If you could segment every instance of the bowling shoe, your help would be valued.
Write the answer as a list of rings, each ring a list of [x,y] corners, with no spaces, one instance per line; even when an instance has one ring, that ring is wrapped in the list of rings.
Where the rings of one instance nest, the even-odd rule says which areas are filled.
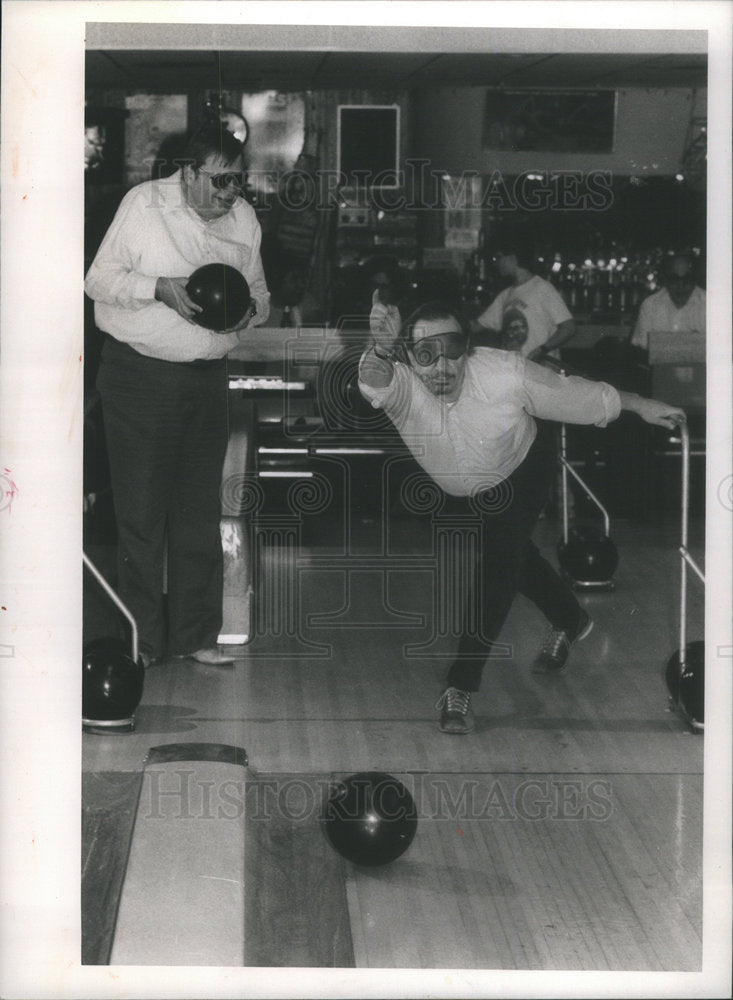
[[[562,670],[566,664],[572,645],[588,636],[593,628],[593,621],[586,611],[581,609],[581,616],[578,626],[572,632],[551,627],[546,640],[532,665],[532,672],[540,674],[556,673]]]
[[[449,734],[466,734],[472,731],[474,727],[474,718],[470,706],[470,693],[454,687],[447,687],[438,700],[435,707],[441,711],[439,722],[440,731]]]

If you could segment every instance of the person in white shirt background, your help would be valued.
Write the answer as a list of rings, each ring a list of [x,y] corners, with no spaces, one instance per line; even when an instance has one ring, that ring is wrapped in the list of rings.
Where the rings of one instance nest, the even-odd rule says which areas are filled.
[[[537,361],[544,354],[554,352],[575,335],[575,324],[573,318],[562,297],[552,284],[533,272],[536,262],[531,234],[518,232],[500,239],[500,247],[495,254],[495,266],[500,276],[510,281],[510,285],[499,293],[489,306],[472,324],[472,332],[479,337],[483,334],[498,343],[505,326],[506,311],[519,312],[524,316],[527,328],[527,337],[519,348],[521,355]]]
[[[693,256],[687,253],[678,253],[666,259],[663,267],[662,280],[663,288],[649,296],[642,302],[631,339],[632,345],[649,350],[649,335],[655,332],[678,333],[682,338],[686,334],[697,333],[706,334],[706,295],[704,290],[695,284],[695,262]]]
[[[462,735],[473,729],[470,696],[479,690],[483,669],[518,591],[530,599],[548,619],[551,633],[532,666],[534,672],[552,673],[564,668],[572,645],[589,634],[593,622],[570,589],[532,542],[532,534],[555,473],[553,421],[605,426],[625,409],[637,414],[648,423],[670,428],[684,421],[684,413],[677,408],[583,378],[560,375],[522,357],[519,352],[470,345],[468,325],[450,305],[434,301],[419,307],[398,330],[385,309],[378,309],[372,325],[373,346],[361,356],[359,388],[372,405],[383,409],[416,459],[442,493],[440,514],[480,520],[479,549],[469,590],[461,599],[465,619],[456,654],[437,705],[441,732]]]
[[[97,380],[102,406],[118,535],[118,592],[138,623],[140,657],[146,666],[164,656],[191,657],[205,664],[232,662],[216,645],[222,622],[223,562],[220,532],[220,484],[227,443],[227,406],[226,353],[245,339],[254,315],[260,324],[268,320],[269,296],[260,259],[261,230],[253,209],[244,198],[243,145],[221,125],[203,125],[189,140],[180,169],[167,178],[140,183],[125,195],[86,275],[85,289],[95,306],[95,325],[106,334]],[[194,324],[197,307],[185,292],[188,277],[200,266],[218,262],[240,269],[249,285],[253,303],[241,321],[228,331],[211,331]],[[162,597],[164,570],[167,574],[167,616]]]

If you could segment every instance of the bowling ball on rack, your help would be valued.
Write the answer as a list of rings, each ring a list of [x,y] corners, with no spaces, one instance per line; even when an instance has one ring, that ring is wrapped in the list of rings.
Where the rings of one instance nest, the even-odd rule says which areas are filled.
[[[325,832],[333,848],[346,859],[360,866],[373,867],[389,864],[402,855],[412,843],[417,830],[417,815],[415,803],[409,791],[396,777],[380,772],[360,772],[338,782],[331,790],[326,806],[324,818]]]
[[[83,647],[83,656],[94,653],[114,652],[129,655],[130,647],[130,643],[121,637],[115,636],[101,636],[86,642]]]
[[[561,568],[567,577],[578,583],[592,585],[610,581],[618,565],[618,552],[613,541],[599,527],[582,525],[569,528],[567,544],[562,540],[558,546],[558,558]]]
[[[130,648],[131,644],[129,639],[124,639],[118,636],[103,636],[91,640],[83,645],[83,657],[90,653],[99,654],[107,654],[112,653],[117,654],[130,655]],[[139,658],[138,662],[142,662]]]
[[[142,664],[135,662],[116,637],[91,641],[83,650],[82,663],[82,717],[85,725],[113,726],[130,722],[142,698],[145,672]]]
[[[212,263],[199,268],[190,275],[186,287],[186,292],[192,301],[202,307],[202,311],[193,317],[196,324],[214,331],[225,331],[241,321],[251,304],[251,296],[248,283],[243,274],[231,266],[220,263]]]
[[[694,641],[685,646],[685,661],[684,670],[680,671],[680,649],[676,650],[667,662],[665,676],[668,691],[671,699],[675,704],[692,723],[702,725],[704,721],[704,675],[705,645],[703,641]]]

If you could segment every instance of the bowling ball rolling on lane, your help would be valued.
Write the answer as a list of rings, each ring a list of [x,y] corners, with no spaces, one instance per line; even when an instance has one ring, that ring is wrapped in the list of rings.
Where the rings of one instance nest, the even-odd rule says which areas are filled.
[[[327,802],[323,819],[326,835],[333,848],[346,859],[360,866],[375,867],[392,863],[408,849],[417,831],[417,814],[414,801],[409,791],[396,777],[380,772],[359,772],[337,783],[332,789]]]
[[[243,274],[233,267],[220,263],[212,263],[199,268],[192,273],[187,282],[186,291],[190,299],[196,304],[202,307],[202,311],[193,317],[196,324],[213,331],[225,331],[240,322],[249,308],[252,300],[248,283]]]

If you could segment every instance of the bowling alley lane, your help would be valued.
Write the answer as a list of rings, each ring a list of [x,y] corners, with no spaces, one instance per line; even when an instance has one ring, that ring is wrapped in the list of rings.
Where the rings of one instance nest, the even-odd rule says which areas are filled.
[[[338,551],[302,549],[297,565],[299,628],[257,633],[246,645],[229,647],[238,657],[232,667],[210,667],[184,660],[166,661],[148,670],[133,733],[83,736],[84,775],[143,775],[151,747],[232,746],[246,751],[249,795],[264,787],[278,808],[252,823],[252,809],[207,816],[197,827],[206,849],[235,833],[244,842],[244,905],[267,915],[267,932],[244,919],[244,949],[235,939],[213,949],[254,965],[438,968],[695,970],[701,963],[701,906],[703,741],[669,707],[663,668],[675,642],[678,563],[673,536],[662,527],[619,526],[620,559],[614,591],[580,596],[596,625],[560,677],[534,676],[528,666],[544,631],[535,609],[519,598],[502,635],[510,654],[488,665],[482,690],[475,698],[476,730],[466,738],[439,734],[434,707],[451,647],[450,639],[431,634],[431,585],[408,565],[380,573],[365,546],[357,572],[346,573]],[[326,842],[320,819],[321,797],[334,780],[365,769],[397,775],[415,796],[419,832],[405,854],[384,868],[364,869],[341,858]],[[125,928],[136,926],[130,903],[153,910],[156,901],[126,885],[131,869],[110,890],[110,936],[121,897]],[[135,827],[126,857],[123,837],[118,853],[142,872],[147,862],[139,854],[151,837]],[[232,858],[231,872],[209,865],[204,874],[214,893],[242,878]],[[214,803],[231,776],[205,772],[201,784]],[[270,574],[279,572],[292,556],[276,547],[262,555]],[[702,628],[702,596],[690,592],[690,629]],[[171,832],[191,837],[192,818],[168,817]],[[553,559],[555,524],[543,524],[539,541]],[[180,934],[192,933],[197,917],[179,906]],[[175,836],[163,859],[177,880]],[[162,964],[148,949],[135,962]]]
[[[402,775],[418,802],[420,833],[409,851],[388,869],[351,869],[346,881],[356,966],[370,967],[635,970],[696,970],[701,962],[701,891],[695,872],[701,845],[701,782],[692,776],[585,775],[540,772],[530,775],[491,773],[440,774]]]

